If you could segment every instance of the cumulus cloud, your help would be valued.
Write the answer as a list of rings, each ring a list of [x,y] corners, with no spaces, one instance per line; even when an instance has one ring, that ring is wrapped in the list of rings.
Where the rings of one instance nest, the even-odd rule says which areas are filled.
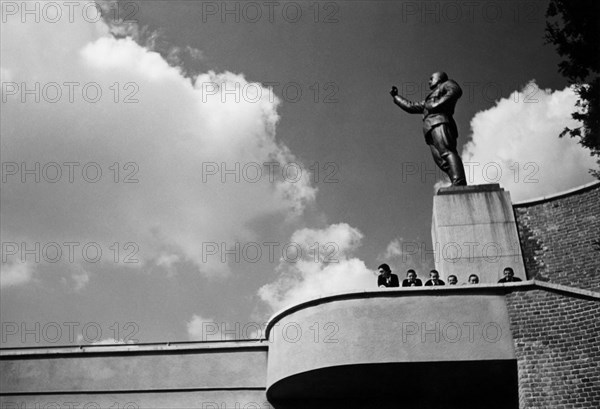
[[[389,260],[398,257],[402,256],[401,240],[400,238],[396,238],[391,241],[386,248],[385,253],[379,257],[382,258],[386,260]]]
[[[110,33],[117,38],[131,38],[137,43],[142,45],[145,49],[159,53],[171,66],[177,66],[184,75],[191,78],[195,78],[198,74],[202,72],[198,66],[198,62],[201,62],[206,58],[203,51],[189,45],[183,46],[176,45],[172,42],[161,28],[155,28],[148,25],[140,25],[135,18],[140,10],[139,4],[130,2],[121,2],[114,0],[96,0],[96,5],[102,10],[101,14],[104,20],[108,25]]]
[[[77,272],[71,274],[71,278],[73,282],[73,288],[75,292],[79,292],[86,287],[90,280],[90,273],[82,268],[79,267]]]
[[[510,97],[498,101],[494,107],[476,114],[471,121],[472,140],[464,146],[462,155],[469,184],[497,183],[509,190],[514,201],[525,200],[558,192],[593,181],[587,170],[595,167],[595,162],[587,150],[578,145],[575,139],[557,137],[565,127],[576,127],[580,125],[570,117],[575,108],[577,97],[571,87],[560,90],[540,89],[533,80],[520,91],[515,91]]]
[[[23,285],[31,281],[33,277],[34,269],[32,263],[15,261],[13,262],[8,262],[0,264],[0,288],[4,288],[9,287]]]
[[[290,239],[290,243],[296,245],[296,252],[282,258],[277,268],[278,278],[273,282],[265,285],[259,289],[258,295],[273,311],[278,309],[330,293],[354,290],[372,289],[375,283],[373,274],[366,266],[363,261],[352,255],[360,245],[363,235],[359,230],[344,223],[329,226],[323,229],[302,229],[295,232]]]
[[[169,275],[174,275],[176,270],[176,264],[182,260],[178,255],[174,254],[162,254],[156,258],[156,265],[163,268],[167,271]]]
[[[187,324],[187,330],[189,339],[193,341],[218,341],[240,339],[241,337],[238,331],[235,330],[240,326],[229,326],[224,323],[219,323],[212,319],[204,318],[200,315],[194,314],[191,319]]]
[[[149,50],[127,37],[115,38],[106,23],[63,19],[57,23],[22,23],[18,14],[2,25],[2,78],[12,82],[2,88],[2,163],[12,163],[10,169],[3,169],[2,236],[12,241],[17,236],[28,242],[58,242],[99,243],[105,252],[104,260],[113,258],[107,249],[117,243],[125,257],[124,244],[132,242],[139,250],[135,255],[142,263],[128,265],[133,268],[152,262],[170,270],[180,262],[190,262],[206,275],[223,275],[229,271],[227,264],[202,258],[203,243],[229,243],[253,238],[256,233],[250,226],[258,219],[280,214],[296,216],[314,199],[316,190],[310,183],[309,172],[304,171],[300,179],[291,181],[280,176],[270,179],[265,163],[301,163],[290,150],[276,139],[278,99],[267,88],[247,80],[243,74],[230,72],[205,72],[190,81],[178,67],[173,67],[158,53]],[[189,49],[196,58],[201,58],[201,51]],[[78,287],[86,284],[85,277],[78,277]],[[221,175],[232,168],[238,175]],[[259,169],[263,177],[254,179]]]
[[[187,324],[187,330],[188,336],[191,341],[214,341],[237,340],[258,340],[264,337],[265,330],[267,323],[251,322],[218,322],[213,319],[206,318],[195,313]]]

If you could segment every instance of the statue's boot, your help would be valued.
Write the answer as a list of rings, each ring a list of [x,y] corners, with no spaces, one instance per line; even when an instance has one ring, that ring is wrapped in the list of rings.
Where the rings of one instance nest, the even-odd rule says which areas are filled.
[[[451,181],[453,186],[467,186],[466,179],[463,164],[458,154],[453,152],[449,152],[444,158],[448,165],[447,173]]]

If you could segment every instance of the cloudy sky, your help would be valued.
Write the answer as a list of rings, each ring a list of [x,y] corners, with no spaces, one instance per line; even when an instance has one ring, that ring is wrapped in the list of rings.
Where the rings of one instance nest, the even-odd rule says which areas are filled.
[[[421,133],[421,117],[408,115],[394,106],[387,91],[395,84],[408,99],[419,100],[427,94],[426,81],[432,71],[444,70],[464,88],[455,117],[460,130],[459,149],[466,164],[469,184],[500,183],[518,201],[551,194],[593,181],[587,172],[595,163],[575,141],[556,136],[570,124],[576,98],[557,70],[558,58],[552,45],[544,45],[545,1],[416,2],[406,1],[285,2],[133,1],[95,3],[2,1],[1,50],[2,101],[1,108],[1,232],[2,246],[1,295],[2,347],[121,341],[156,342],[249,337],[275,311],[302,300],[337,291],[376,289],[375,267],[387,261],[397,273],[415,267],[422,277],[432,267],[430,226],[433,189],[445,182],[435,167]],[[418,254],[405,254],[417,244]]]

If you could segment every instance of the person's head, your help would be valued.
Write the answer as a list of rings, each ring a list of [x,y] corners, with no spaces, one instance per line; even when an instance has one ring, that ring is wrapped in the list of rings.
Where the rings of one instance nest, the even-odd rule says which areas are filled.
[[[407,276],[408,280],[412,281],[415,280],[417,276],[415,270],[411,269],[410,268],[407,272]]]
[[[503,270],[503,274],[505,278],[512,278],[514,276],[514,272],[512,268],[511,267],[507,267]]]
[[[449,275],[448,278],[448,283],[451,285],[456,285],[458,281],[457,278],[457,276],[453,275]]]
[[[440,72],[434,72],[431,76],[428,83],[430,88],[430,89],[434,89],[437,85],[444,82],[448,80],[448,75],[444,72],[438,71]]]
[[[391,274],[391,270],[389,266],[390,265],[383,263],[385,264],[381,264],[378,268],[378,272],[383,275],[387,276],[387,275]]]
[[[430,271],[430,279],[434,280],[438,280],[439,279],[439,275],[438,271],[434,269]]]
[[[471,284],[477,284],[479,283],[479,279],[477,275],[475,274],[471,274],[468,279],[468,283]]]

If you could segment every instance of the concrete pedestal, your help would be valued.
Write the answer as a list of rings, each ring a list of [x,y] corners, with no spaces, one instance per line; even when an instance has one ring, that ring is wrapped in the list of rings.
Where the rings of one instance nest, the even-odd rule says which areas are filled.
[[[436,268],[445,282],[450,274],[457,275],[459,285],[467,282],[470,274],[478,274],[481,283],[495,283],[502,277],[504,267],[512,267],[516,277],[526,280],[525,272],[510,194],[497,184],[479,185],[441,188],[434,197],[432,223],[432,235],[435,263]]]

